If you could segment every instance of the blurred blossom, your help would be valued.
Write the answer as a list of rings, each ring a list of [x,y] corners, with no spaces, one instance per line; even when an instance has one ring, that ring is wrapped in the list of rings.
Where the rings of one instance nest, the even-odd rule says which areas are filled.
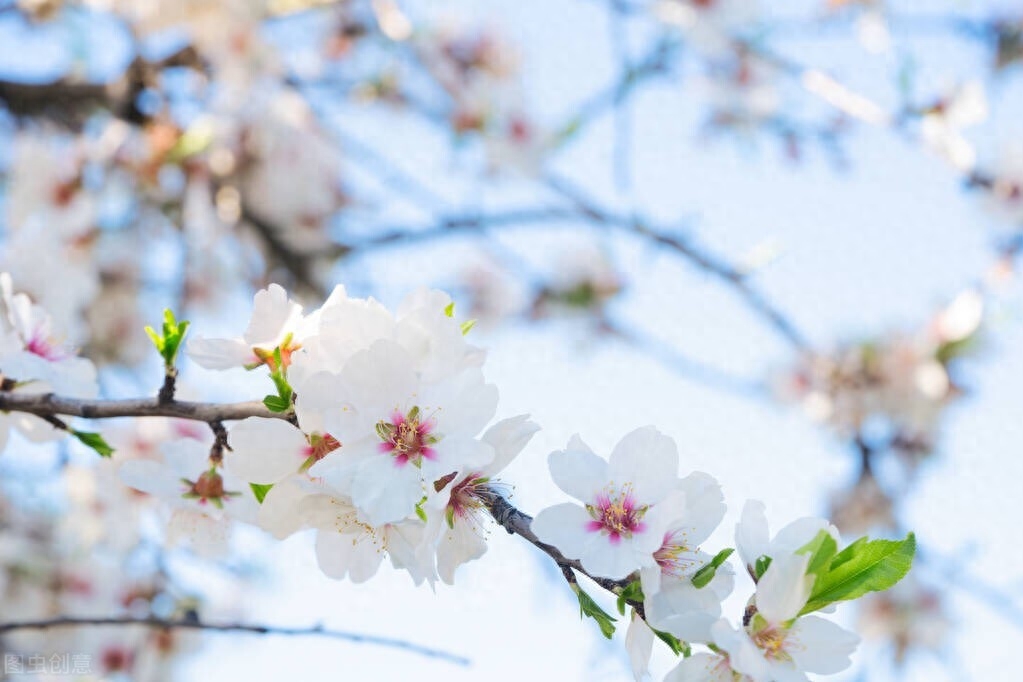
[[[952,362],[974,349],[983,314],[983,302],[978,292],[966,291],[938,313],[922,331],[914,335],[896,334],[871,341],[843,346],[828,354],[810,354],[803,357],[793,372],[775,384],[782,399],[800,402],[811,418],[826,423],[842,438],[848,439],[874,433],[877,419],[888,427],[886,445],[909,456],[908,464],[914,464],[919,456],[928,454],[934,447],[944,408],[962,392],[950,374]]]
[[[836,492],[832,494],[828,516],[844,535],[857,536],[881,529],[890,529],[895,527],[893,501],[881,487],[872,473],[864,473],[850,489]]]
[[[709,56],[719,56],[729,52],[734,48],[733,41],[744,29],[748,29],[759,19],[760,13],[759,3],[755,0],[660,0],[653,5],[653,14],[665,24],[680,28],[689,42],[698,50]]]
[[[924,111],[921,123],[921,132],[926,145],[945,159],[958,170],[966,172],[972,170],[976,163],[976,153],[972,144],[963,136],[962,131],[985,121],[988,117],[988,106],[983,84],[978,81],[972,81],[962,85]]]
[[[940,594],[932,588],[923,586],[916,580],[908,578],[891,590],[865,598],[861,608],[859,628],[866,638],[891,643],[894,648],[894,658],[897,663],[903,663],[911,652],[922,650],[937,653],[944,649],[952,622],[947,613]]]
[[[563,254],[555,268],[533,302],[532,314],[536,318],[563,316],[583,316],[602,321],[605,306],[624,289],[624,280],[607,253],[593,243],[585,242]]]

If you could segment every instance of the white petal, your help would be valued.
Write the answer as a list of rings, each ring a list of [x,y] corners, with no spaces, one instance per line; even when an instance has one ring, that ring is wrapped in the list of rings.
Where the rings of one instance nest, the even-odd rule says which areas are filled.
[[[626,434],[615,447],[609,458],[608,473],[609,479],[618,483],[631,483],[637,500],[645,504],[655,503],[667,496],[678,484],[678,454],[675,442],[652,427],[644,427]]]
[[[744,564],[752,571],[757,559],[769,553],[770,549],[769,529],[766,517],[766,510],[763,502],[756,500],[747,500],[744,506],[740,521],[736,526],[735,539],[737,549]]]
[[[664,679],[664,682],[733,682],[732,670],[725,658],[719,655],[704,652],[700,652],[682,660],[679,665],[670,671]]]
[[[272,419],[250,418],[235,425],[229,433],[229,441],[233,449],[225,456],[225,468],[246,482],[262,484],[275,483],[296,472],[306,459],[305,450],[308,444],[304,435],[297,428],[282,420]]]
[[[723,494],[720,485],[716,479],[709,475],[701,472],[694,472],[680,481],[678,489],[685,494],[686,504],[684,525],[687,529],[687,542],[694,548],[707,540],[720,523],[726,511]]]
[[[775,554],[793,553],[807,544],[823,529],[828,529],[836,540],[839,541],[838,531],[824,519],[812,517],[804,517],[794,521],[782,528],[771,542],[771,552]]]
[[[649,677],[649,667],[655,636],[652,630],[637,614],[633,612],[626,635],[625,647],[629,657],[634,678],[638,682]]]
[[[858,636],[825,619],[814,616],[806,616],[797,620],[786,636],[784,650],[790,655],[797,666],[804,671],[821,674],[833,674],[846,669],[851,663],[850,657],[860,641]]]
[[[303,528],[304,524],[301,501],[311,494],[293,478],[276,484],[271,489],[266,495],[258,513],[257,522],[259,526],[278,539],[283,539]]]
[[[342,579],[351,572],[352,582],[363,582],[374,575],[383,557],[383,546],[370,534],[345,533],[323,529],[317,533],[316,546],[316,554],[319,566],[328,577]]]
[[[454,574],[458,566],[481,557],[487,551],[487,544],[481,535],[481,531],[465,520],[455,518],[454,528],[448,528],[444,520],[444,531],[437,549],[437,564],[438,572],[442,580],[449,585],[454,584]]]
[[[272,284],[266,289],[255,293],[252,317],[243,337],[248,347],[258,346],[269,350],[279,345],[285,334],[294,329],[301,317],[301,306],[289,300],[287,293],[280,285]]]
[[[351,498],[353,502],[367,522],[376,526],[403,520],[415,514],[415,507],[425,494],[419,470],[410,463],[399,465],[394,458],[382,453],[377,457],[368,459],[357,469],[352,480]]]
[[[561,490],[573,497],[588,504],[593,502],[598,494],[607,485],[607,462],[588,450],[572,449],[572,441],[568,450],[552,452],[548,458],[552,479]]]
[[[492,461],[481,473],[488,476],[493,476],[504,469],[525,447],[536,432],[540,430],[539,425],[529,419],[529,415],[519,415],[499,422],[490,427],[483,435],[483,440],[491,445],[495,451],[495,456]]]
[[[540,541],[558,548],[568,558],[579,559],[594,534],[588,530],[587,526],[592,519],[581,506],[570,503],[564,503],[541,510],[532,521],[531,528]]]
[[[221,370],[242,367],[258,360],[253,353],[250,346],[238,339],[207,339],[201,336],[195,336],[187,344],[187,353],[192,360],[204,368],[214,370]]]
[[[810,558],[808,554],[775,556],[757,585],[756,596],[756,605],[759,613],[772,625],[779,625],[797,616],[808,600],[813,583],[813,576],[807,576],[806,571]]]

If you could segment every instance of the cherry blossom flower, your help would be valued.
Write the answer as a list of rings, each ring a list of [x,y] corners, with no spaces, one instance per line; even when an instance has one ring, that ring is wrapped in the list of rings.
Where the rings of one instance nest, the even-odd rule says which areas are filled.
[[[677,487],[678,454],[674,442],[650,426],[628,433],[616,446],[607,461],[600,458],[576,436],[570,441],[566,450],[553,452],[548,459],[553,480],[565,492],[584,504],[565,503],[542,510],[532,522],[532,529],[541,541],[558,547],[566,556],[579,560],[588,573],[614,579],[621,579],[638,569],[657,564],[653,554],[662,545],[666,522],[654,523],[652,513]]]
[[[805,673],[830,674],[839,672],[850,665],[849,657],[859,643],[858,637],[820,616],[799,616],[811,593],[815,577],[806,574],[810,558],[809,553],[775,556],[757,584],[755,600],[756,611],[746,629],[761,654],[761,659],[736,661],[732,663],[737,670],[756,678],[797,682],[807,680]]]
[[[806,545],[822,530],[827,530],[837,541],[839,537],[838,530],[823,518],[807,517],[798,519],[786,525],[772,538],[769,532],[765,505],[760,501],[748,500],[744,506],[740,522],[736,526],[735,539],[738,552],[750,575],[756,578],[756,567],[758,560],[765,556],[774,559],[791,555]]]
[[[274,362],[272,357],[275,349],[280,348],[284,364],[290,363],[291,354],[300,347],[301,342],[311,331],[301,313],[302,307],[289,299],[286,291],[278,284],[271,284],[268,288],[260,291],[255,295],[252,316],[243,337],[233,339],[208,339],[197,335],[188,342],[188,354],[198,364],[208,369],[222,370],[238,367],[251,368]]]
[[[174,511],[168,526],[168,540],[173,543],[180,540],[189,540],[198,553],[206,555],[216,555],[226,550],[228,526],[232,519],[254,523],[258,510],[256,501],[248,484],[213,464],[209,458],[209,447],[191,438],[166,443],[160,447],[160,460],[128,460],[121,465],[119,473],[122,481],[128,486],[155,496],[171,506]]]
[[[458,566],[482,556],[486,551],[486,523],[489,516],[485,506],[486,498],[497,484],[495,478],[522,450],[540,427],[529,419],[527,414],[494,423],[482,436],[482,441],[492,446],[495,454],[493,459],[484,466],[459,472],[446,481],[446,477],[435,482],[435,486],[442,484],[436,499],[444,504],[441,513],[430,515],[427,534],[437,536],[435,552],[439,577],[447,584],[454,584],[454,574]]]
[[[472,367],[439,381],[426,382],[416,370],[415,358],[396,342],[380,339],[368,349],[355,354],[340,373],[320,373],[310,378],[299,394],[295,412],[304,428],[310,421],[345,445],[312,466],[309,474],[325,479],[340,495],[349,497],[373,525],[399,521],[414,513],[422,498],[429,497],[434,481],[453,472],[486,464],[493,456],[493,448],[474,437],[496,411],[497,393],[493,386],[485,383],[480,369]]]

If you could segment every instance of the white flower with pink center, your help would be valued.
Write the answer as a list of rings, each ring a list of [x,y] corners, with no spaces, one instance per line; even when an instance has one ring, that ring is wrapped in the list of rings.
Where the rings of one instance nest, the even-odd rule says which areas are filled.
[[[250,483],[263,484],[274,484],[294,474],[305,471],[332,452],[340,448],[342,444],[330,434],[312,433],[308,435],[286,421],[275,419],[250,418],[240,422],[232,428],[228,437],[233,450],[225,455],[224,466],[225,470]]]
[[[399,343],[381,339],[367,349],[356,353],[339,373],[321,372],[310,376],[299,390],[295,411],[302,428],[314,428],[330,434],[344,446],[310,467],[309,474],[323,478],[336,494],[350,499],[371,525],[398,522],[418,513],[424,500],[436,494],[435,481],[464,469],[484,466],[495,457],[493,448],[475,437],[496,411],[497,390],[485,382],[479,368],[471,367],[437,381],[424,381],[417,359]]]
[[[637,569],[656,565],[654,554],[662,544],[666,527],[656,509],[677,487],[678,454],[675,443],[652,427],[645,427],[627,434],[614,449],[607,461],[599,457],[577,437],[573,437],[566,450],[553,452],[549,458],[552,478],[563,491],[583,502],[583,506],[567,503],[542,510],[533,521],[532,528],[541,541],[555,546],[570,558],[578,559],[586,570],[594,575],[621,580]]]

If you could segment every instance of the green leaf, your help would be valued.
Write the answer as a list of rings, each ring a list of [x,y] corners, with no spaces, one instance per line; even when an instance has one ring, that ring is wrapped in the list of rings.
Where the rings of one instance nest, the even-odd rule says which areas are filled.
[[[617,608],[620,614],[624,617],[626,606],[630,603],[641,603],[645,600],[640,581],[633,581],[628,584],[618,593]]]
[[[444,312],[447,317],[454,317],[455,304],[453,301],[444,308]]]
[[[691,654],[691,649],[688,643],[680,640],[672,634],[651,628],[654,634],[671,649],[673,653],[677,656],[681,655],[688,658]]]
[[[813,539],[795,553],[800,554],[810,554],[810,559],[807,570],[807,574],[819,575],[823,571],[830,568],[830,563],[837,551],[837,543],[826,529],[821,529]]]
[[[587,594],[577,585],[573,585],[573,589],[576,593],[579,602],[581,617],[587,616],[594,619],[597,623],[602,633],[607,639],[611,639],[615,631],[614,623],[616,619],[606,612]]]
[[[268,492],[273,488],[273,484],[262,484],[250,483],[250,487],[259,503],[262,504]]]
[[[460,328],[463,336],[467,335],[474,327],[477,323],[477,319],[471,319],[461,323]]]
[[[770,566],[772,560],[771,557],[765,555],[756,559],[754,567],[755,576],[755,580],[759,581]]]
[[[425,495],[415,506],[415,512],[418,518],[425,523],[428,521],[427,513],[423,507],[423,504],[427,501],[427,497]]]
[[[290,401],[279,396],[271,395],[267,395],[263,400],[263,404],[270,410],[273,412],[286,412],[290,407]]]
[[[112,456],[114,450],[99,433],[74,430],[70,433],[82,443],[97,452],[101,457],[108,458]]]
[[[717,553],[711,561],[702,567],[692,576],[691,581],[694,586],[698,588],[702,588],[709,584],[715,576],[717,568],[721,566],[734,551],[734,548],[727,548]]]
[[[818,610],[836,602],[855,599],[868,593],[886,590],[898,583],[910,571],[916,548],[915,534],[909,533],[905,539],[900,541],[882,540],[869,541],[862,537],[833,558],[826,572],[819,574],[808,602],[799,614],[803,615]]]

